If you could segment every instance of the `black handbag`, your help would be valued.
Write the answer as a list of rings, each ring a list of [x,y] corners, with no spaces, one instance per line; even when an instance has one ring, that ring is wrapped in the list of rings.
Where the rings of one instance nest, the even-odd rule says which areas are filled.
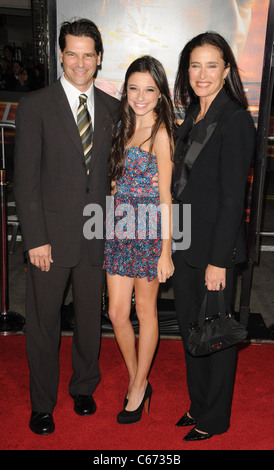
[[[207,304],[207,298],[208,294],[206,294],[199,314],[198,323],[190,324],[189,329],[190,332],[187,340],[186,349],[192,356],[203,356],[225,349],[242,341],[246,338],[248,333],[246,327],[234,319],[231,315],[231,313],[225,311],[224,293],[221,289],[218,292],[218,312],[216,315],[206,316]]]

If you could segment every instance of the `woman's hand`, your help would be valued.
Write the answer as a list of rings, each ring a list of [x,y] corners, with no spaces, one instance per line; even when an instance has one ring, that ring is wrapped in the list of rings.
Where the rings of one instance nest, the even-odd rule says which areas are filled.
[[[157,273],[159,282],[162,283],[166,282],[166,280],[172,276],[174,272],[174,265],[172,259],[170,255],[166,255],[162,253],[158,261],[157,268]]]
[[[209,264],[206,269],[205,272],[205,286],[206,284],[208,290],[213,291],[220,290],[220,288],[225,289],[226,283],[226,268],[216,267],[218,266],[213,266]]]

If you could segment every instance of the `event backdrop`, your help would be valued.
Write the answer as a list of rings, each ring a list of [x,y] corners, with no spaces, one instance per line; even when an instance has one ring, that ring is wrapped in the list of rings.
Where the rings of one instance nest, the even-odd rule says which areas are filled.
[[[179,55],[186,42],[194,36],[207,30],[214,30],[222,34],[231,45],[235,53],[248,98],[252,115],[256,124],[258,116],[265,43],[267,20],[270,0],[76,0],[56,0],[57,38],[61,23],[76,17],[86,17],[92,19],[98,26],[102,34],[104,45],[104,54],[102,68],[98,74],[96,85],[114,96],[119,97],[126,69],[135,58],[145,54],[151,54],[161,61],[166,70],[172,94],[177,68]],[[0,121],[14,122],[18,99],[15,95],[13,100],[1,99],[0,104]],[[58,46],[56,46],[57,76],[62,73],[59,58]]]
[[[199,33],[209,30],[217,31],[225,37],[232,47],[238,62],[241,74],[247,93],[251,112],[255,122],[257,122],[265,42],[265,38],[269,0],[91,0],[56,0],[57,14],[57,37],[61,22],[77,17],[85,17],[94,21],[100,29],[103,38],[104,48],[103,64],[96,81],[96,85],[119,99],[126,69],[133,60],[141,55],[148,54],[152,55],[162,62],[168,76],[171,92],[174,84],[179,55],[186,42]],[[62,72],[57,52],[58,76]]]

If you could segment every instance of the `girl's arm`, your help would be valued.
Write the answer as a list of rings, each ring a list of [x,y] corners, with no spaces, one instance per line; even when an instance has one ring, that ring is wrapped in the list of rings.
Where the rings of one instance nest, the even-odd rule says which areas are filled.
[[[157,269],[159,282],[166,282],[167,279],[173,275],[174,267],[171,255],[172,255],[172,202],[171,191],[172,169],[172,163],[169,138],[165,128],[163,127],[159,129],[159,130],[155,139],[154,150],[157,158],[158,174],[158,186],[161,209],[162,231],[162,250],[161,255],[158,261],[158,265]]]

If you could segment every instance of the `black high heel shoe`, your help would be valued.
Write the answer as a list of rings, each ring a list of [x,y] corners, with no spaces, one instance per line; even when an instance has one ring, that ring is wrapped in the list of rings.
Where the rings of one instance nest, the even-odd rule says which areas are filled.
[[[182,417],[176,424],[177,427],[189,426],[194,425],[196,424],[196,420],[193,418],[188,416],[188,414],[187,413],[182,416]]]
[[[117,416],[117,422],[120,424],[131,424],[136,423],[141,420],[143,407],[148,414],[149,411],[152,392],[152,388],[149,382],[148,382],[143,399],[141,403],[137,409],[133,411],[128,411],[124,408]]]
[[[198,441],[208,439],[214,436],[212,435],[214,434],[206,433],[202,433],[196,430],[196,428],[194,428],[182,439],[185,441]]]

